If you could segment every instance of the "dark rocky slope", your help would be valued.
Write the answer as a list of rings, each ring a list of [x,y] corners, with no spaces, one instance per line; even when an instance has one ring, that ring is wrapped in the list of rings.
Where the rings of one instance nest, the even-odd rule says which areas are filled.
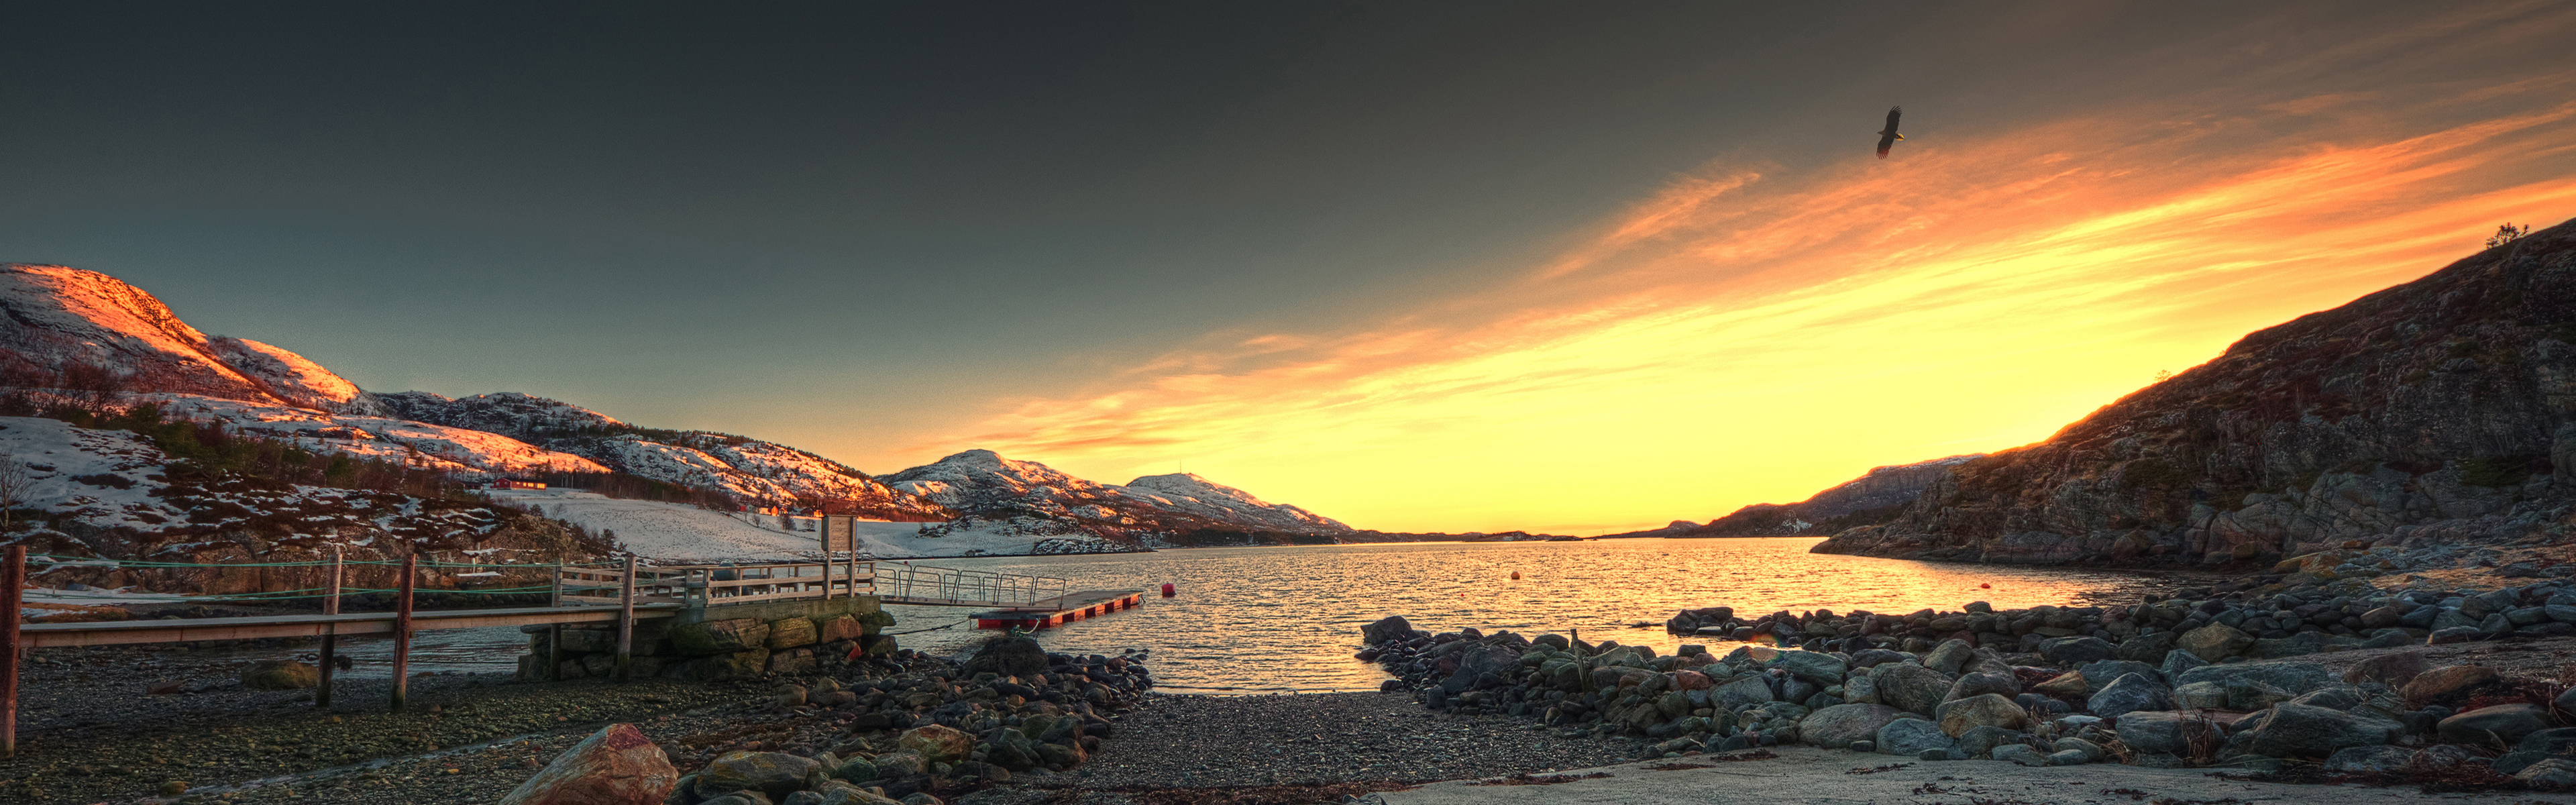
[[[1642,532],[1638,536],[1697,537],[1785,536],[1804,534],[1831,534],[1856,526],[1887,522],[1948,469],[1983,455],[1967,454],[1902,465],[1879,466],[1858,477],[1793,504],[1751,504],[1703,525],[1680,520],[1657,532]]]
[[[2413,537],[2514,537],[2556,517],[2576,486],[2565,482],[2576,451],[2576,226],[2561,224],[2467,258],[2423,278],[2248,335],[2216,359],[2108,405],[2041,442],[1955,466],[1890,522],[1845,530],[1814,548],[1817,552],[2010,562],[2051,562],[2154,559],[2181,562],[2266,561],[2354,543],[2394,545]]]

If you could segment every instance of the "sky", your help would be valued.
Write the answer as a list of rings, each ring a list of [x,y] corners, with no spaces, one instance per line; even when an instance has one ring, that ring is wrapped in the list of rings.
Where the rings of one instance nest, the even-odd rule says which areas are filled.
[[[791,444],[882,474],[979,447],[1108,483],[1182,469],[1369,529],[1612,532],[1716,517],[1748,503],[1793,501],[1878,466],[2028,444],[2157,377],[2209,360],[2242,334],[2425,274],[2474,252],[2499,223],[2557,224],[2576,208],[2576,4],[2168,3],[1409,3],[757,5],[513,4],[13,5],[0,13],[13,45],[0,52],[0,261],[73,264],[139,284],[200,329],[296,349],[372,391],[531,392],[646,425],[739,433]],[[1905,140],[1883,161],[1872,153],[1887,107],[1903,104]]]

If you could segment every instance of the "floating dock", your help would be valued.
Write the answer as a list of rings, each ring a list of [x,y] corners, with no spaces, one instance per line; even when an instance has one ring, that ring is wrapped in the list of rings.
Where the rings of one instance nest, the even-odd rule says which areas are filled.
[[[1033,630],[1047,628],[1135,607],[1141,604],[1143,591],[1129,590],[1091,590],[1071,593],[1051,601],[1043,601],[1027,607],[979,612],[973,615],[978,629],[998,629],[1017,628]]]

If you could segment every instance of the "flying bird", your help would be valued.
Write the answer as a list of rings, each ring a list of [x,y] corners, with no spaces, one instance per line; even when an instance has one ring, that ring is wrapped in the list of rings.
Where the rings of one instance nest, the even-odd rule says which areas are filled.
[[[1877,146],[1877,156],[1881,159],[1885,159],[1896,141],[1905,139],[1898,131],[1901,114],[1901,105],[1890,109],[1887,116],[1884,130],[1878,133],[1881,137]]]

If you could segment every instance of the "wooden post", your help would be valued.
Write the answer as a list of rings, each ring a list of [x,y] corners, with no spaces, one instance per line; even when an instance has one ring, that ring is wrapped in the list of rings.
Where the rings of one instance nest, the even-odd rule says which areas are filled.
[[[631,551],[625,558],[621,594],[621,603],[615,659],[615,679],[622,684],[630,680],[631,652],[636,587],[637,557]]]
[[[547,665],[544,678],[550,681],[561,681],[562,652],[561,645],[563,630],[562,624],[551,624],[547,628],[548,644],[546,655]],[[564,565],[559,559],[554,569],[550,607],[563,607],[563,583]]]
[[[5,591],[0,591],[0,758],[14,758],[16,751],[16,727],[20,665],[23,654],[20,625],[26,570],[26,548],[22,545],[11,545],[6,550],[5,567],[0,567],[0,586],[5,586]]]
[[[411,641],[411,617],[413,609],[413,593],[416,582],[417,553],[406,555],[400,573],[396,601],[396,616],[394,626],[393,678],[391,692],[391,711],[398,713],[404,711],[407,699],[408,667],[408,652]]]
[[[336,624],[325,625],[319,655],[319,681],[315,698],[317,708],[328,710],[330,706],[336,670]],[[340,614],[344,567],[343,547],[335,546],[327,593],[322,602],[324,615]]]

